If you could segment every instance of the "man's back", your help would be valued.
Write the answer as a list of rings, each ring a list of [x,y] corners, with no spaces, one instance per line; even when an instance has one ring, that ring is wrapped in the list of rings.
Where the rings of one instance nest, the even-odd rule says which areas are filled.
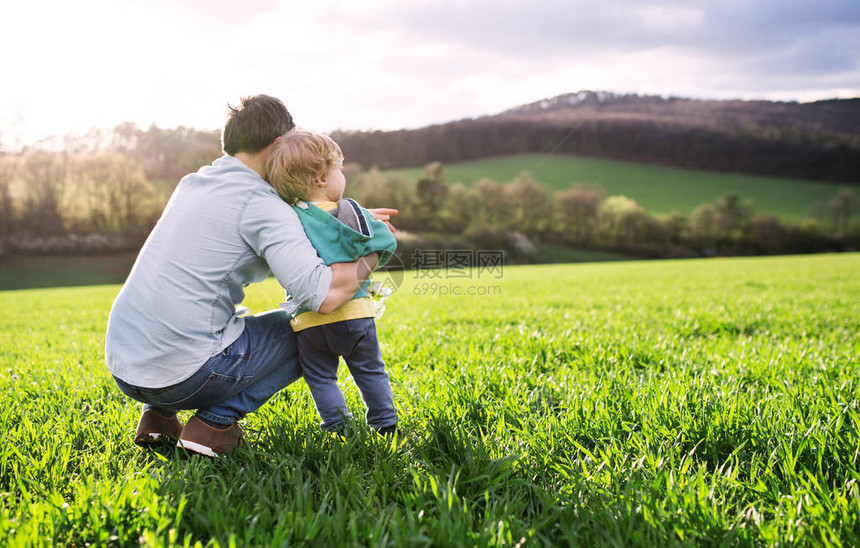
[[[153,388],[173,385],[192,375],[210,357],[230,345],[242,332],[245,321],[235,316],[235,305],[243,301],[245,285],[263,280],[269,272],[268,260],[282,284],[292,285],[301,298],[318,307],[322,300],[319,296],[321,286],[328,288],[330,278],[303,233],[294,213],[258,174],[233,157],[226,156],[182,180],[141,252],[111,311],[106,338],[106,360],[111,373],[131,385]]]

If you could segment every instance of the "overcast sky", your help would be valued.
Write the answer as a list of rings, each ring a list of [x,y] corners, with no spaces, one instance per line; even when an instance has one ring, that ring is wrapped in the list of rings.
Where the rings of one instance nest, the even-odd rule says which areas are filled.
[[[9,2],[0,21],[3,75],[0,87],[0,146],[8,148],[54,134],[83,133],[92,127],[109,128],[128,120],[141,126],[220,128],[227,106],[245,95],[265,93],[282,98],[300,126],[322,131],[414,127],[494,113],[524,103],[583,89],[709,98],[759,98],[808,101],[824,98],[860,96],[860,0],[473,0],[401,0],[288,2],[281,0],[105,0],[27,1]]]

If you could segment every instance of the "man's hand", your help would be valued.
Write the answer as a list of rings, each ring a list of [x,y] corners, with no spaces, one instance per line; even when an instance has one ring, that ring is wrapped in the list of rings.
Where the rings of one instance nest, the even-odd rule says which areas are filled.
[[[399,212],[397,209],[387,208],[376,208],[374,209],[367,209],[374,217],[377,220],[383,221],[389,228],[392,233],[396,233],[396,228],[388,221],[392,216],[396,216]]]
[[[372,253],[351,263],[334,263],[330,265],[333,275],[328,294],[319,309],[319,314],[329,314],[353,298],[361,286],[378,264],[378,253]]]

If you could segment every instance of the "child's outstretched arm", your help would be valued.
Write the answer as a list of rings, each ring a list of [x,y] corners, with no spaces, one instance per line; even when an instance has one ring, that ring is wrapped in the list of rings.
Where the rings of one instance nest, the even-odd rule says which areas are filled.
[[[397,209],[387,208],[376,208],[372,209],[367,209],[373,216],[377,220],[384,222],[392,233],[396,233],[396,228],[389,222],[391,217],[399,214],[399,211]]]

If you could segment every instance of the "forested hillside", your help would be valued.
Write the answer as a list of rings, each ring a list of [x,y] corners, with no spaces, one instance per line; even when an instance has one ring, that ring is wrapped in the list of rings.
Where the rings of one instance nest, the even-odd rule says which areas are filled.
[[[416,166],[435,161],[444,163],[519,153],[554,152],[712,170],[855,183],[860,182],[860,99],[819,101],[814,103],[794,103],[759,101],[711,101],[591,92],[578,92],[518,107],[497,115],[458,121],[419,129],[384,132],[337,132],[335,137],[350,160],[366,166],[385,168]]]

